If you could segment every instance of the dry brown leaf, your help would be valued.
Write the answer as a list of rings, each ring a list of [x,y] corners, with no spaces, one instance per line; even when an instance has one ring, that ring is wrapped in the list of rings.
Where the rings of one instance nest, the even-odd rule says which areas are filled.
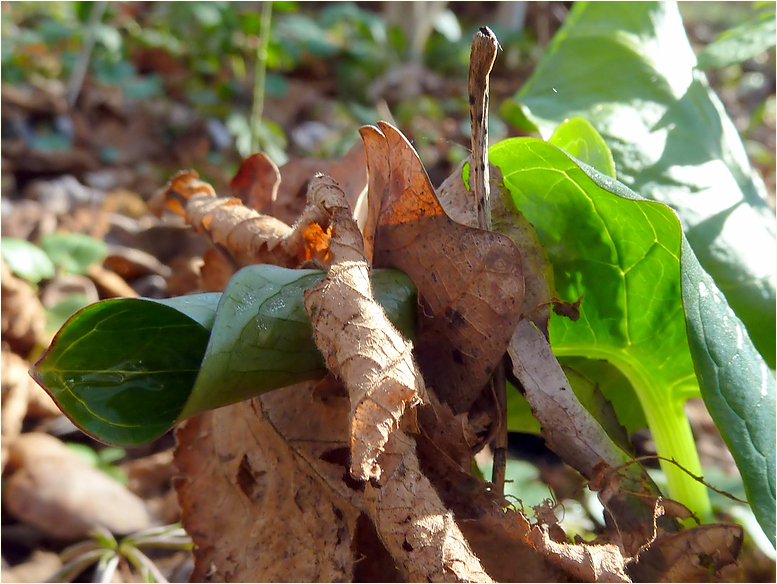
[[[365,250],[374,249],[374,267],[393,267],[404,271],[415,283],[422,298],[422,325],[416,343],[416,352],[426,379],[457,413],[467,411],[478,396],[505,351],[522,309],[524,290],[520,251],[506,236],[458,224],[446,215],[436,196],[418,156],[404,136],[389,124],[380,121],[377,128],[368,125],[360,130],[367,153],[370,182],[370,203],[365,231]]]
[[[515,207],[510,198],[510,194],[504,185],[500,168],[489,164],[492,222],[492,228],[510,237],[521,252],[523,274],[525,279],[524,310],[523,317],[532,321],[548,338],[548,327],[551,303],[555,294],[554,279],[552,267],[533,227]],[[469,190],[461,178],[463,165],[469,161],[464,161],[438,188],[437,195],[446,213],[455,221],[474,227],[477,222],[473,193]]]
[[[2,322],[2,340],[16,353],[25,357],[37,342],[42,344],[45,339],[44,334],[45,315],[43,307],[32,287],[25,281],[15,276],[7,265],[4,260],[0,260],[0,318]]]
[[[367,184],[366,158],[363,144],[358,140],[340,161],[335,162],[319,159],[292,159],[280,168],[281,181],[277,196],[272,208],[274,216],[290,224],[296,221],[306,206],[306,193],[310,181],[318,172],[332,177],[341,187],[351,208],[355,210],[357,200]]]
[[[264,214],[272,213],[272,205],[276,198],[281,179],[280,172],[275,164],[265,154],[260,152],[250,156],[242,162],[237,172],[230,182],[230,188],[233,196],[239,198],[245,206]]]
[[[625,561],[619,547],[611,544],[602,545],[557,543],[550,538],[547,529],[534,526],[529,536],[536,549],[542,553],[550,560],[575,577],[585,582],[632,582],[624,570]]]
[[[175,453],[175,461],[182,475],[176,484],[182,511],[182,523],[195,542],[195,568],[190,580],[261,582],[285,581],[314,582],[351,581],[353,572],[352,537],[359,512],[349,503],[350,490],[342,479],[343,469],[317,458],[329,450],[346,445],[346,409],[328,407],[311,399],[311,384],[302,384],[267,394],[262,398],[236,404],[190,418],[177,431],[178,446]],[[295,429],[297,436],[285,437],[275,426]],[[309,458],[302,458],[289,444],[308,449]],[[327,474],[346,497],[320,479]],[[264,398],[273,403],[266,407]],[[276,419],[271,421],[271,409]]]
[[[211,185],[200,180],[195,171],[181,171],[173,177],[162,191],[167,208],[187,218],[187,220],[197,231],[206,233],[214,244],[221,247],[229,253],[239,266],[244,266],[259,263],[267,263],[290,267],[294,266],[298,263],[297,258],[282,245],[283,240],[291,231],[291,227],[276,219],[259,213],[243,205],[239,198],[219,198]]]
[[[220,250],[215,248],[209,248],[203,255],[203,263],[200,269],[200,288],[205,292],[218,292],[223,291],[231,278],[234,274],[237,268],[232,260],[224,253]]]
[[[743,543],[743,526],[726,524],[700,526],[662,537],[655,542],[654,547],[659,549],[666,566],[665,570],[656,581],[661,582],[709,582],[710,576],[725,566],[736,562]]]
[[[351,419],[352,475],[359,480],[378,479],[382,473],[376,462],[392,432],[397,429],[404,412],[423,401],[426,393],[423,381],[412,358],[412,345],[397,331],[373,297],[369,276],[370,268],[364,258],[361,234],[353,219],[343,193],[331,178],[319,176],[311,181],[308,197],[309,204],[297,228],[308,221],[322,223],[331,233],[329,251],[333,263],[325,279],[318,285],[305,293],[305,307],[311,319],[316,343],[324,356],[329,370],[343,379],[349,391],[351,400]]]

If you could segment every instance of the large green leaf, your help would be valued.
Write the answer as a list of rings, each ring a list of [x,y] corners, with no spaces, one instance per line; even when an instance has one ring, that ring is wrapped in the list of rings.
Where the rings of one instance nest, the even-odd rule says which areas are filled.
[[[675,2],[576,2],[533,74],[515,97],[504,104],[502,114],[516,125],[538,129],[546,139],[563,120],[578,115],[588,120],[604,137],[612,152],[619,180],[646,198],[666,203],[678,212],[690,243],[703,267],[708,271],[750,333],[751,338],[769,365],[775,367],[777,254],[774,213],[767,207],[764,185],[749,164],[742,142],[717,96],[709,87],[704,73],[695,68],[696,60],[685,33]]]
[[[694,474],[701,474],[693,439],[683,408],[684,400],[700,394],[695,371],[702,366],[703,345],[712,353],[733,342],[741,355],[730,363],[729,374],[714,381],[701,371],[702,395],[718,425],[724,425],[725,411],[710,395],[721,394],[728,403],[760,399],[761,392],[774,401],[774,378],[758,352],[748,343],[745,329],[737,326],[725,300],[718,296],[715,311],[707,310],[699,322],[690,317],[692,308],[683,306],[684,295],[698,290],[704,274],[708,288],[712,282],[700,268],[693,269],[694,257],[684,240],[680,222],[668,206],[643,199],[621,184],[585,165],[584,169],[555,147],[538,139],[524,138],[504,141],[490,148],[490,160],[502,170],[504,182],[517,209],[533,224],[553,266],[556,289],[561,298],[570,302],[582,297],[578,321],[553,317],[550,324],[551,344],[558,357],[582,357],[605,360],[619,369],[632,385],[640,401],[660,455],[674,459]],[[721,427],[722,434],[733,431],[740,437],[730,443],[750,492],[769,492],[762,460],[758,469],[744,453],[748,446],[774,459],[774,410],[764,406],[748,409],[748,426],[737,430]],[[705,489],[672,464],[661,464],[667,476],[670,495],[707,517],[709,505]],[[751,499],[751,504],[766,513],[775,506],[773,497]],[[696,335],[703,338],[692,351],[688,340]]]
[[[725,299],[709,276],[701,267],[684,240],[683,257],[683,296],[691,350],[701,384],[703,398],[722,436],[733,454],[744,481],[745,489],[755,515],[773,545],[775,545],[775,517],[777,513],[775,502],[775,481],[777,477],[776,445],[777,427],[776,414],[777,406],[774,374],[759,357],[743,325],[726,303]]]
[[[246,399],[303,380],[321,377],[327,372],[324,362],[314,343],[310,323],[303,306],[303,291],[319,283],[326,272],[310,270],[293,270],[257,264],[243,269],[232,278],[224,293],[201,294],[162,300],[140,299],[112,299],[86,307],[67,321],[38,363],[30,370],[33,377],[48,391],[62,410],[85,432],[103,441],[127,447],[154,439],[191,414]],[[407,276],[395,270],[376,270],[372,276],[375,299],[383,306],[390,320],[408,337],[413,338],[417,291]]]

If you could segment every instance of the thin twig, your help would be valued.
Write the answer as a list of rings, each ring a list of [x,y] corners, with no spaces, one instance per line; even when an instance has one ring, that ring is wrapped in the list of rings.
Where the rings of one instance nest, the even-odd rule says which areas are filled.
[[[265,0],[262,5],[259,39],[257,50],[257,58],[255,68],[253,98],[252,110],[250,123],[251,135],[251,144],[250,153],[255,153],[259,151],[259,127],[262,121],[265,92],[266,69],[267,63],[267,51],[271,30],[272,0]]]
[[[468,76],[468,85],[471,127],[471,187],[475,196],[478,225],[481,229],[490,230],[491,223],[490,210],[490,196],[488,154],[488,119],[489,97],[489,76],[494,63],[499,45],[496,36],[488,27],[481,27],[474,35],[472,44]]]
[[[490,179],[488,156],[488,118],[489,96],[489,76],[494,64],[499,44],[495,35],[488,27],[482,27],[474,35],[472,44],[468,76],[468,86],[470,109],[472,154],[470,167],[471,187],[475,197],[475,204],[479,228],[487,230],[491,229]],[[506,388],[504,364],[500,361],[495,370],[490,382],[496,405],[498,425],[493,443],[494,451],[492,482],[497,492],[503,496],[506,470],[507,440],[506,411]]]
[[[72,72],[68,83],[67,92],[67,102],[70,107],[74,106],[80,93],[83,81],[87,72],[91,54],[93,48],[96,40],[96,34],[97,26],[102,20],[108,4],[106,0],[101,0],[94,3],[88,21],[85,36],[77,62]]]

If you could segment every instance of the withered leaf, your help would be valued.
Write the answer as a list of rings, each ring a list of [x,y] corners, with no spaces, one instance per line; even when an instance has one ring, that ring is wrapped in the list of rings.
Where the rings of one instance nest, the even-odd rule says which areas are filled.
[[[459,224],[448,217],[437,199],[418,155],[403,135],[389,124],[379,122],[378,127],[366,126],[360,130],[367,152],[370,200],[365,233],[365,248],[374,247],[373,262],[374,267],[393,267],[404,271],[415,283],[422,298],[420,331],[416,344],[416,353],[427,381],[456,412],[466,411],[476,399],[504,352],[522,312],[524,289],[520,252],[510,239],[503,235]]]
[[[343,379],[351,397],[351,475],[360,480],[381,477],[377,460],[392,432],[397,429],[405,410],[422,402],[426,394],[422,379],[412,358],[412,344],[397,331],[374,298],[369,277],[370,268],[363,256],[361,234],[352,217],[344,195],[331,178],[319,176],[311,181],[308,194],[309,206],[303,214],[298,227],[313,219],[322,220],[332,234],[329,244],[332,264],[326,277],[320,284],[305,293],[305,308],[310,316],[316,343],[324,356],[329,370]]]
[[[210,184],[200,180],[195,171],[181,171],[174,176],[162,190],[167,208],[186,218],[196,231],[206,233],[213,243],[228,252],[240,267],[263,262],[293,268],[299,263],[294,250],[283,244],[291,229],[288,225],[272,217],[261,214],[243,205],[239,198],[218,197]]]
[[[310,386],[303,384],[268,394],[282,400],[267,407],[260,399],[236,404],[190,418],[177,431],[178,446],[174,459],[182,475],[176,484],[182,511],[182,523],[195,542],[195,566],[192,581],[228,581],[261,582],[284,581],[315,582],[351,581],[353,572],[352,536],[359,512],[318,478],[331,472],[331,465],[314,457],[306,460],[299,456],[275,425],[292,419],[300,447],[318,448],[319,452],[343,444],[344,412],[330,411],[311,400]],[[348,490],[338,475],[334,473],[332,483]],[[268,410],[274,410],[281,419],[273,423]],[[311,466],[311,462],[320,464],[320,470]]]
[[[265,154],[260,152],[250,156],[242,162],[237,172],[230,182],[230,188],[233,195],[241,200],[244,205],[261,213],[268,214],[272,211],[272,205],[276,198],[281,179],[280,173],[277,167]]]

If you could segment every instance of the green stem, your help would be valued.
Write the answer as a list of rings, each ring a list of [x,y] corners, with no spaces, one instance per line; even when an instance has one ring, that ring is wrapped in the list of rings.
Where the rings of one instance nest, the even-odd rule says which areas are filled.
[[[701,465],[690,425],[684,410],[685,392],[659,387],[652,382],[650,374],[639,366],[625,359],[620,359],[611,351],[591,351],[590,347],[584,352],[568,348],[555,351],[558,356],[583,356],[594,359],[604,359],[617,367],[628,379],[635,391],[642,407],[655,444],[657,454],[668,459],[672,459],[689,472],[697,476],[702,476]],[[676,465],[660,459],[660,465],[666,476],[668,488],[668,496],[684,505],[697,515],[702,522],[709,523],[713,519],[711,505],[706,487]],[[686,524],[695,525],[692,519]]]
[[[259,151],[259,142],[260,138],[259,129],[262,120],[265,92],[265,86],[267,59],[267,51],[270,35],[272,11],[272,1],[266,0],[262,4],[260,29],[254,80],[253,101],[250,125],[251,131],[251,149],[249,154]]]

